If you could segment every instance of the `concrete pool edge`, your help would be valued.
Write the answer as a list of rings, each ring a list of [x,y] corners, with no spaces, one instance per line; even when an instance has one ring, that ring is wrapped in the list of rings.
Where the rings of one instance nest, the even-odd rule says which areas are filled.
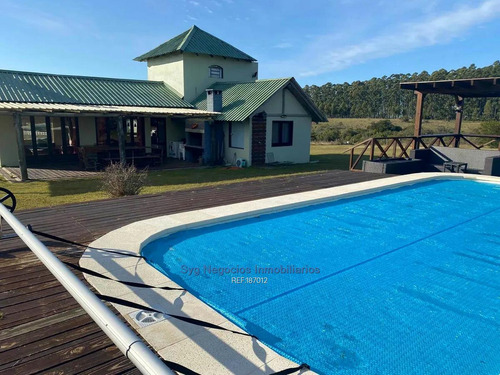
[[[234,220],[316,204],[421,182],[440,179],[467,179],[487,182],[500,183],[500,178],[487,176],[437,173],[420,174],[391,177],[384,179],[269,198],[165,216],[136,222],[111,232],[93,242],[90,246],[139,253],[144,246],[156,239],[177,231],[213,225]],[[133,309],[115,306],[140,334],[167,360],[178,363],[200,373],[234,373],[234,369],[238,368],[238,373],[265,373],[278,371],[297,366],[261,344],[243,336],[218,332],[201,328],[196,329],[168,320],[140,329],[128,315]],[[92,277],[86,279],[102,294],[111,295],[158,308],[164,306],[169,313],[182,314],[236,330],[241,330],[202,302],[186,292],[146,291],[114,284],[112,282]],[[172,281],[142,260],[136,258],[113,256],[95,250],[87,249],[80,262],[82,266],[101,272],[113,278],[165,286],[176,286]],[[241,363],[236,368],[234,363]]]

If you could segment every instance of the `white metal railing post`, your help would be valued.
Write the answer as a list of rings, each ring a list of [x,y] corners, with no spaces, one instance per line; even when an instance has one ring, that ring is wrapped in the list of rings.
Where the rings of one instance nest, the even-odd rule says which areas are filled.
[[[144,374],[158,375],[162,374],[173,375],[175,374],[151,351],[137,335],[124,323],[98,298],[50,251],[0,202],[0,214],[21,239],[35,254],[40,260],[99,326],[105,333],[134,365]]]

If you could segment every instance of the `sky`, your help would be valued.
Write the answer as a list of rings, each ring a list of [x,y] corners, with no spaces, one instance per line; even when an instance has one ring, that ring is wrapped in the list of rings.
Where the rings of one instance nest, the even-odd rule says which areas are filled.
[[[336,0],[143,0],[139,1],[93,0],[0,0],[2,19],[0,26],[0,69],[138,79],[147,79],[146,63],[137,62],[133,59],[195,25],[229,43],[257,59],[259,63],[259,78],[277,78],[294,76],[302,86],[349,82],[398,73],[431,72],[442,68],[450,70],[473,64],[479,67],[486,66],[500,59],[500,0]]]

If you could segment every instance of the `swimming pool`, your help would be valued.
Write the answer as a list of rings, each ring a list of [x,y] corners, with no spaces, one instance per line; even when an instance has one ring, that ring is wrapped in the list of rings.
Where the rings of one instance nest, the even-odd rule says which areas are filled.
[[[499,301],[500,217],[500,187],[494,184],[460,180],[426,182],[358,197],[208,227],[177,232],[148,244],[142,251],[149,263],[281,354],[299,363],[306,362],[318,373],[364,374],[383,373],[462,373],[493,374],[500,369]]]

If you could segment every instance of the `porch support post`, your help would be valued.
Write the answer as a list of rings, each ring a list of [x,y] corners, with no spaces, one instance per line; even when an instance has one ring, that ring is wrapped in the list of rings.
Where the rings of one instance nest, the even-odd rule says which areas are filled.
[[[454,147],[459,147],[460,143],[461,126],[462,126],[463,113],[464,99],[462,96],[457,95],[455,96],[456,104],[456,108],[455,129],[455,136]]]
[[[34,159],[38,157],[38,150],[36,136],[36,129],[35,120],[34,116],[30,116],[30,121],[31,137],[33,152]]]
[[[118,139],[119,150],[120,162],[123,165],[127,164],[126,163],[126,149],[125,151],[126,145],[125,147],[126,142],[125,133],[123,127],[123,116],[118,116],[117,120],[118,124],[117,123]]]
[[[22,121],[20,112],[15,112],[13,116],[14,121],[14,125],[16,132],[16,137],[18,149],[18,158],[19,166],[21,174],[21,180],[24,181],[28,180],[28,173],[26,159],[24,144],[24,137],[22,127]]]
[[[421,136],[422,128],[423,110],[423,106],[425,95],[424,93],[418,91],[414,91],[417,96],[416,109],[415,116],[415,120],[414,137],[419,137]],[[414,149],[418,149],[419,145],[419,143],[417,139],[415,139],[413,146]]]
[[[52,157],[53,153],[53,147],[51,123],[51,118],[48,116],[46,116],[45,119],[47,136],[47,140],[48,148],[49,158]]]

